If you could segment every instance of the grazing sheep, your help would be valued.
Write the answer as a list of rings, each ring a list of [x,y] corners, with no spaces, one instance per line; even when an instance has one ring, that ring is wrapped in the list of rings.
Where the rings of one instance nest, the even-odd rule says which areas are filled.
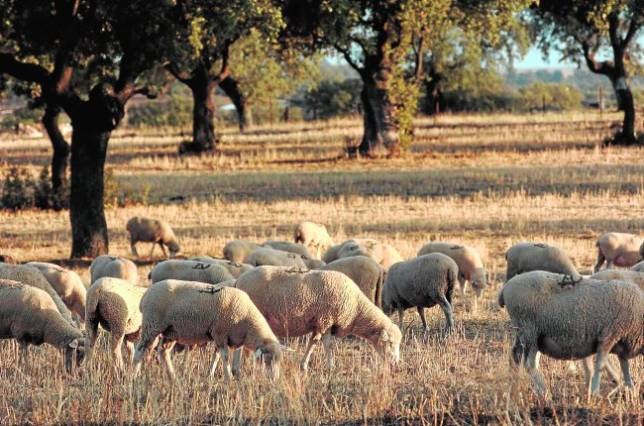
[[[148,276],[153,284],[168,279],[195,281],[213,285],[225,281],[234,279],[231,273],[223,265],[186,260],[167,260],[156,264]]]
[[[245,258],[249,254],[253,251],[262,247],[258,244],[249,241],[241,240],[232,240],[225,245],[223,249],[223,257],[228,260],[238,263],[243,263]]]
[[[41,262],[30,262],[25,265],[37,268],[43,275],[58,294],[70,311],[78,315],[81,320],[84,320],[85,310],[86,288],[79,276],[76,272],[64,268],[56,264]]]
[[[644,261],[642,261],[632,266],[631,269],[633,271],[640,272],[644,272]]]
[[[609,281],[614,280],[627,281],[636,284],[644,291],[644,272],[635,271],[631,270],[625,270],[605,269],[590,276],[589,278],[604,281]]]
[[[211,263],[220,265],[226,268],[231,275],[236,278],[245,272],[253,268],[252,265],[238,263],[234,262],[224,259],[215,258],[208,256],[197,256],[187,259],[204,263]]]
[[[229,358],[230,348],[244,347],[253,351],[257,350],[265,354],[272,378],[279,378],[279,365],[281,358],[281,345],[265,319],[246,293],[235,288],[220,286],[212,286],[202,283],[173,280],[167,280],[154,284],[143,298],[140,305],[143,316],[141,340],[137,347],[134,361],[137,374],[142,361],[161,334],[172,344],[163,346],[163,358],[169,374],[174,378],[175,374],[170,355],[170,351],[175,342],[188,345],[200,344],[214,341],[223,360],[226,380],[231,377]],[[236,373],[240,369],[237,363],[234,367]]]
[[[338,258],[361,255],[370,257],[385,268],[387,270],[394,264],[404,260],[397,250],[391,245],[381,243],[373,239],[354,239],[343,243],[343,247],[338,251]]]
[[[570,259],[562,249],[544,244],[527,242],[522,242],[514,245],[506,252],[505,257],[507,262],[506,281],[519,274],[530,271],[540,270],[569,275],[577,279],[581,277]]]
[[[641,261],[644,256],[640,253],[640,249],[644,242],[644,238],[636,235],[624,233],[604,233],[597,241],[596,245],[598,250],[597,257],[597,261],[593,268],[593,272],[598,272],[602,265],[606,262],[606,269],[610,269],[614,265],[620,267],[630,267]]]
[[[22,351],[21,362],[27,363],[28,345],[39,345],[46,343],[64,351],[64,363],[67,373],[72,373],[74,357],[79,363],[82,359],[84,348],[84,340],[82,332],[71,324],[60,313],[57,306],[48,293],[38,288],[23,284],[13,280],[0,279],[0,339],[8,339],[15,338],[18,342]]]
[[[458,267],[454,260],[448,256],[440,253],[432,253],[394,264],[388,271],[382,291],[382,306],[385,313],[389,314],[398,310],[400,328],[403,329],[403,315],[405,310],[413,307],[417,308],[425,331],[429,330],[424,313],[424,308],[439,305],[445,314],[446,321],[445,332],[450,333],[454,325],[453,312],[451,304],[452,292],[458,277]]]
[[[304,259],[313,259],[313,258],[308,250],[304,245],[287,241],[268,240],[261,244],[265,247],[269,247],[278,250],[298,254]]]
[[[311,247],[316,249],[316,258],[320,259],[321,251],[334,245],[333,241],[329,235],[325,226],[323,225],[308,221],[304,221],[297,225],[294,231],[294,239],[295,243],[300,243],[307,247]]]
[[[138,285],[139,281],[138,270],[136,266],[131,260],[121,257],[105,255],[102,255],[95,258],[90,265],[90,275],[91,283],[93,283],[100,278],[108,277],[124,279],[134,285]]]
[[[479,254],[473,247],[441,242],[430,242],[422,247],[418,252],[418,256],[434,253],[441,253],[447,255],[455,261],[459,269],[458,279],[460,286],[461,296],[465,299],[465,288],[466,282],[469,282],[475,292],[473,311],[477,309],[477,302],[480,297],[482,291],[487,285],[486,271]]]
[[[248,254],[244,260],[244,263],[254,266],[261,266],[265,265],[278,266],[282,266],[303,269],[309,269],[301,256],[297,254],[274,249],[267,247],[261,247]]]
[[[176,237],[171,227],[165,221],[135,216],[126,223],[126,228],[130,235],[130,242],[132,253],[135,257],[139,257],[136,247],[137,242],[153,242],[149,257],[152,257],[154,249],[157,244],[161,247],[164,256],[169,257],[164,247],[167,246],[171,257],[176,256],[181,250]]]
[[[523,358],[538,395],[545,396],[546,389],[543,377],[538,369],[538,358],[540,352],[557,359],[580,359],[596,354],[594,373],[591,381],[587,379],[592,395],[599,391],[600,375],[608,354],[613,353],[618,356],[627,388],[633,386],[627,359],[644,354],[644,292],[635,284],[622,281],[600,281],[593,279],[575,279],[565,275],[542,271],[532,271],[514,277],[505,284],[499,295],[499,305],[507,308],[513,326],[517,331],[512,353],[513,359],[518,365]]]
[[[38,288],[46,292],[51,298],[64,319],[68,321],[73,326],[77,325],[72,319],[72,314],[56,291],[47,280],[43,274],[36,268],[32,266],[0,263],[0,279],[13,280],[32,287]]]
[[[323,261],[328,264],[338,259],[338,254],[347,242],[352,240],[348,240],[340,244],[331,246],[327,249],[322,257]]]
[[[379,264],[369,257],[365,256],[354,256],[340,259],[339,259],[319,268],[321,270],[332,270],[342,272],[355,282],[365,295],[377,306],[381,307],[381,294],[384,281],[385,271]]]
[[[123,372],[124,366],[121,349],[124,340],[128,355],[129,364],[131,364],[134,351],[134,342],[139,339],[141,324],[141,313],[139,309],[140,300],[148,288],[135,286],[129,282],[118,278],[104,277],[94,282],[87,291],[87,300],[85,318],[85,323],[88,336],[88,342],[86,354],[87,361],[91,358],[98,335],[98,324],[111,333],[110,347],[115,369]]]
[[[261,266],[244,274],[236,281],[236,287],[248,293],[251,299],[266,318],[273,331],[280,337],[296,337],[308,334],[312,335],[301,364],[302,370],[307,371],[310,357],[316,343],[322,340],[327,356],[327,362],[330,367],[334,365],[332,341],[333,337],[342,337],[348,335],[354,335],[368,340],[382,357],[398,363],[401,333],[397,326],[365,296],[355,283],[343,273],[332,271],[315,271],[301,272],[273,266]]]

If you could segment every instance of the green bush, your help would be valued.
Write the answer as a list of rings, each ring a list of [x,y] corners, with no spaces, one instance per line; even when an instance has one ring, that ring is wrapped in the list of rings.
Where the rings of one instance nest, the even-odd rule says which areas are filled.
[[[307,116],[313,119],[324,119],[336,116],[345,115],[359,112],[361,107],[360,92],[363,84],[357,79],[349,79],[342,81],[324,80],[314,89],[305,94],[302,99],[298,102],[302,106]]]
[[[15,211],[29,208],[48,209],[59,209],[67,207],[69,198],[68,193],[68,187],[63,188],[59,194],[55,194],[52,188],[49,170],[48,166],[44,166],[36,180],[25,168],[12,167],[4,178],[2,184],[2,189],[0,195],[0,208]]]
[[[9,114],[2,115],[0,118],[0,131],[14,131],[19,124],[28,124],[32,125],[38,122],[41,118],[43,114],[43,110],[40,108],[34,108],[24,107],[15,110]]]
[[[520,109],[525,111],[538,110],[545,108],[548,110],[568,110],[580,108],[583,98],[583,94],[577,89],[572,86],[563,84],[552,84],[540,82],[536,82],[529,86],[519,89],[520,103]]]
[[[151,101],[130,107],[127,113],[127,122],[129,126],[140,127],[149,126],[153,127],[160,126],[165,126],[174,127],[191,125],[192,121],[192,102],[189,98],[173,97],[166,101]]]

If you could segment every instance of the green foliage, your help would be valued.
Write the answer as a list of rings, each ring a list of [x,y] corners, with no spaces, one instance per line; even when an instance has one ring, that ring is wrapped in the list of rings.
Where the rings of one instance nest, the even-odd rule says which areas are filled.
[[[315,88],[305,93],[302,100],[298,101],[304,108],[308,116],[314,119],[325,119],[338,116],[356,113],[360,111],[360,96],[361,84],[359,80],[355,79],[348,79],[343,81],[324,80]]]
[[[24,107],[15,110],[11,113],[0,116],[0,131],[12,131],[22,124],[27,124],[32,125],[38,123],[43,113],[42,108],[35,108]]]
[[[519,90],[520,98],[520,107],[524,110],[541,110],[545,105],[546,109],[563,110],[577,109],[581,107],[581,103],[583,99],[583,94],[578,90],[572,86],[560,84],[551,84],[538,82]]]
[[[147,205],[149,202],[149,195],[152,188],[150,185],[146,185],[138,192],[134,192],[122,190],[112,170],[113,169],[106,169],[104,176],[104,204],[106,208],[124,207],[130,205]]]
[[[15,167],[12,167],[4,178],[2,183],[0,195],[0,208],[15,211],[29,208],[48,209],[59,209],[65,207],[68,199],[68,188],[64,188],[60,194],[54,194],[51,185],[49,168],[44,165],[37,179],[32,176],[27,169]]]

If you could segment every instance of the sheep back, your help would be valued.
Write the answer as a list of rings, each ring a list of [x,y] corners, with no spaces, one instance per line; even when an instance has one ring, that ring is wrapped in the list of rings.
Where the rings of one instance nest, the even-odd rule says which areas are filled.
[[[569,275],[577,278],[581,277],[571,260],[563,250],[557,247],[539,243],[523,242],[514,245],[507,251],[505,257],[507,262],[506,281],[519,274],[530,271],[541,270],[556,273]]]
[[[101,255],[94,259],[90,266],[90,275],[92,283],[100,278],[107,277],[118,278],[123,279],[129,282],[133,285],[137,285],[139,281],[138,270],[135,264],[131,260],[121,257],[106,255]]]
[[[152,283],[156,283],[165,280],[170,279],[201,282],[214,285],[224,281],[235,279],[224,266],[214,263],[207,263],[189,260],[181,260],[173,259],[160,262],[150,271],[150,278]]]
[[[225,245],[223,249],[223,257],[228,260],[238,263],[243,263],[245,257],[253,251],[261,247],[260,245],[249,241],[241,240],[232,240]]]
[[[354,256],[338,259],[318,269],[323,270],[331,270],[343,273],[356,283],[361,290],[372,302],[378,306],[381,304],[381,292],[384,281],[385,270],[379,264],[369,257],[363,256]]]
[[[640,247],[644,242],[644,238],[637,235],[625,233],[612,233],[606,233],[599,237],[596,245],[605,257],[615,265],[621,267],[629,267],[642,260],[643,257],[640,253]]]
[[[459,269],[459,274],[466,280],[470,281],[474,288],[481,289],[487,285],[486,272],[483,263],[479,254],[475,248],[469,246],[461,245],[445,242],[430,242],[422,247],[418,252],[418,256],[434,253],[441,253],[447,255],[455,261]]]

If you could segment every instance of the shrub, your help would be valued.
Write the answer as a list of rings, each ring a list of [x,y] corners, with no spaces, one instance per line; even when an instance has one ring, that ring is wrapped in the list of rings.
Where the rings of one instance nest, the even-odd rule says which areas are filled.
[[[26,169],[16,167],[12,167],[9,172],[5,177],[2,186],[2,193],[0,197],[0,206],[4,209],[15,211],[33,207],[35,205],[34,200],[34,188],[35,184],[32,178]]]

